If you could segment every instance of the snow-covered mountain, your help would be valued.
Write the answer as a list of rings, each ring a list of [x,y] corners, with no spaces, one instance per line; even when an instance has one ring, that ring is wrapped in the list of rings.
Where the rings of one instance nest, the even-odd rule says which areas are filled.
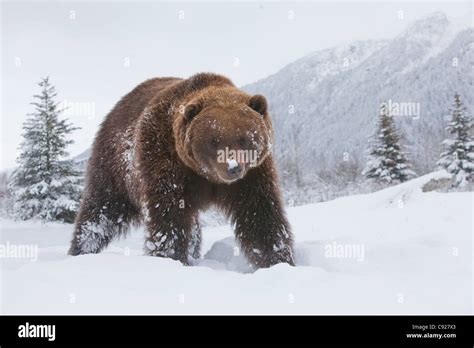
[[[78,155],[73,158],[73,160],[78,169],[85,170],[87,162],[91,154],[91,148],[89,148],[82,152]]]
[[[401,106],[408,107],[396,120],[416,169],[419,174],[433,169],[440,152],[440,143],[445,137],[447,108],[451,105],[455,91],[461,95],[469,112],[473,111],[473,77],[474,51],[473,28],[461,26],[450,20],[442,13],[435,13],[417,21],[394,39],[382,41],[361,41],[316,52],[291,63],[272,76],[243,87],[247,92],[264,94],[268,99],[276,133],[276,154],[281,167],[291,169],[297,165],[303,173],[315,173],[329,169],[348,158],[363,165],[367,138],[372,132],[381,101],[390,101],[393,107]]]

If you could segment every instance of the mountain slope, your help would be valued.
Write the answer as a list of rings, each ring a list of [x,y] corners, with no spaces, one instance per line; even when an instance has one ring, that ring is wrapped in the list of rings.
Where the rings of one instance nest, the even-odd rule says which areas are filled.
[[[396,118],[416,169],[422,173],[432,169],[439,155],[441,141],[444,137],[445,117],[455,91],[461,94],[468,109],[472,111],[473,99],[472,90],[473,82],[472,69],[474,57],[473,28],[461,29],[443,14],[436,13],[416,22],[392,41],[365,41],[314,53],[289,65],[270,77],[243,87],[247,92],[264,94],[268,98],[276,132],[276,154],[282,167],[290,170],[294,167],[296,158],[303,172],[312,173],[333,168],[344,159],[344,153],[363,166],[367,136],[371,134],[380,103],[389,100],[393,103],[412,103],[413,109],[419,108],[420,113],[409,113]]]

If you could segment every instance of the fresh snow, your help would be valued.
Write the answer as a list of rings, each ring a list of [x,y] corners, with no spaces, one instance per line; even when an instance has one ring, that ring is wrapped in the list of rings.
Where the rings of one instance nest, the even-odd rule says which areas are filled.
[[[127,238],[115,242],[103,253],[72,257],[66,255],[72,232],[72,225],[1,221],[0,253],[1,261],[0,313],[9,314],[72,314],[76,313],[121,314],[393,314],[472,313],[472,216],[473,192],[440,193],[426,190],[433,183],[449,177],[443,170],[370,194],[351,196],[327,202],[289,208],[288,215],[295,237],[296,268],[283,264],[253,272],[235,244],[230,226],[203,224],[203,259],[195,260],[193,266],[183,266],[178,261],[142,255],[145,234],[142,228],[134,229]],[[37,246],[38,258],[15,258],[12,249],[16,246]]]
[[[233,159],[227,159],[228,170],[234,169],[234,168],[238,167],[238,162]]]

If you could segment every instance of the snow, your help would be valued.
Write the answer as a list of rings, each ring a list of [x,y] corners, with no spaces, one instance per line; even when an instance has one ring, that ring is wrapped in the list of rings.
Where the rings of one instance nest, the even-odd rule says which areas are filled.
[[[1,314],[71,314],[75,313],[120,314],[406,314],[472,313],[472,192],[422,192],[429,182],[449,178],[446,172],[440,171],[370,194],[350,196],[327,202],[289,208],[288,215],[295,237],[296,268],[283,263],[253,273],[234,241],[230,225],[203,225],[203,259],[195,260],[193,266],[184,266],[173,260],[143,255],[145,234],[142,228],[135,228],[127,238],[114,242],[102,253],[72,257],[66,255],[72,233],[72,225],[1,220],[1,244],[7,246],[37,245],[37,254],[29,258],[5,257],[1,258]]]
[[[226,161],[228,166],[228,170],[231,170],[239,166],[238,165],[238,164],[235,159],[227,159]]]
[[[410,40],[415,41],[424,41],[428,43],[429,49],[425,52],[424,56],[421,60],[422,65],[427,62],[432,58],[435,57],[446,50],[456,37],[458,33],[469,28],[469,25],[465,22],[456,18],[449,18],[443,13],[437,12],[424,18],[407,31],[410,33]],[[407,73],[415,66],[412,64],[402,73]],[[425,25],[427,21],[432,25]],[[419,25],[422,20],[423,26]]]

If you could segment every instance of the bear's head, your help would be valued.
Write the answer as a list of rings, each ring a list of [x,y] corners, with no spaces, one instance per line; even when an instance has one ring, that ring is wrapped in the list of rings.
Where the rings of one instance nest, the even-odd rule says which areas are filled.
[[[261,95],[250,96],[234,87],[210,87],[188,97],[185,102],[175,108],[174,131],[177,153],[181,160],[196,173],[205,177],[212,182],[220,184],[230,184],[244,177],[250,169],[261,164],[271,151],[273,141],[272,126],[268,112],[266,99]]]

